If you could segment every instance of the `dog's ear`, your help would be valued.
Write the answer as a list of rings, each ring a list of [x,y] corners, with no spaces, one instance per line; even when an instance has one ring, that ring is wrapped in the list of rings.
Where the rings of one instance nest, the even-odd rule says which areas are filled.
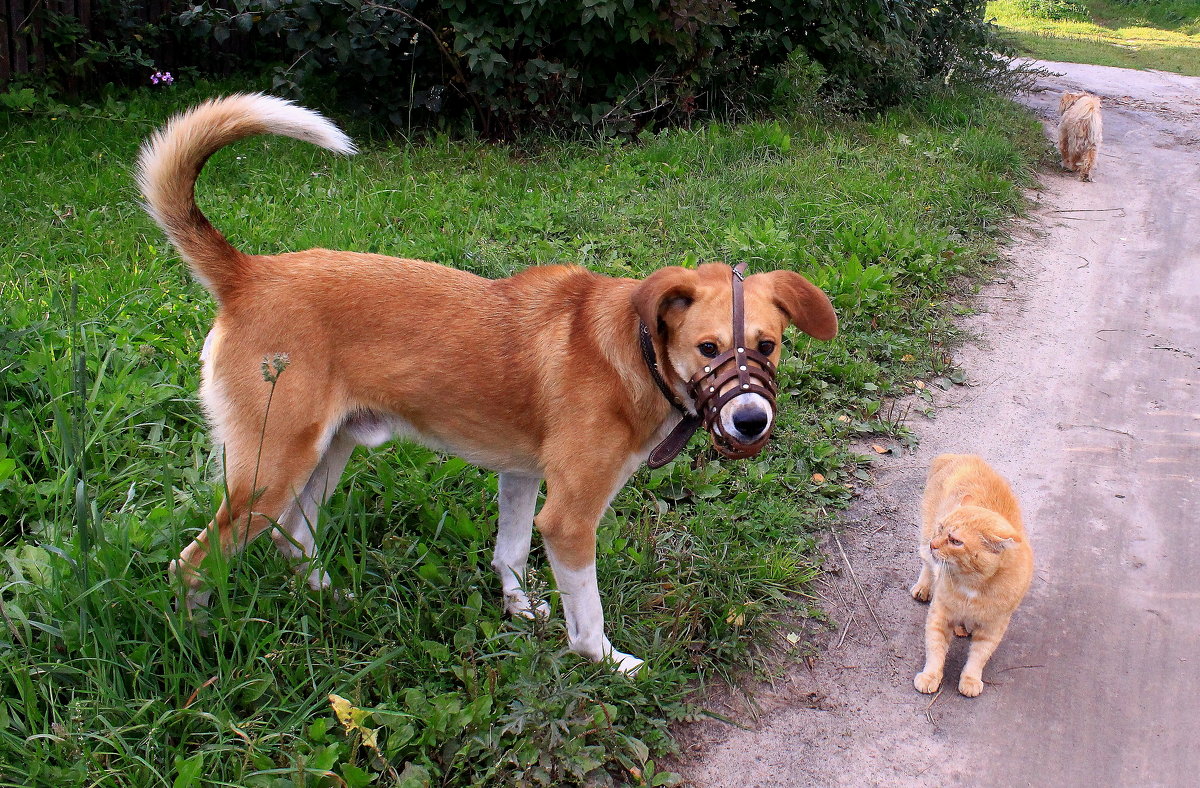
[[[781,270],[754,275],[763,279],[771,290],[773,303],[788,317],[790,322],[802,331],[820,340],[830,340],[836,335],[838,327],[837,316],[826,294],[798,273]]]
[[[1059,110],[1060,116],[1068,109],[1077,101],[1086,94],[1082,93],[1068,92],[1063,93],[1060,99],[1059,106]]]
[[[645,279],[631,294],[631,303],[644,324],[654,332],[660,331],[660,322],[669,324],[673,316],[690,306],[694,298],[698,282],[696,271],[674,266],[660,269]]]

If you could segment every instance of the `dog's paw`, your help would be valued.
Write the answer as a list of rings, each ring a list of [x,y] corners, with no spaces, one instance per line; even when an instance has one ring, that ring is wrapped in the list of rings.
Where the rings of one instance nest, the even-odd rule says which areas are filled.
[[[644,664],[644,660],[634,657],[634,656],[613,650],[610,654],[609,657],[615,665],[618,672],[632,677],[637,674]]]
[[[526,594],[522,591],[505,593],[504,609],[507,614],[514,618],[524,618],[530,620],[539,619],[547,619],[550,615],[550,608],[546,601],[540,601],[536,606],[532,605]]]
[[[962,674],[958,686],[958,691],[963,695],[969,697],[976,697],[981,694],[984,684],[980,677]]]
[[[305,581],[311,591],[322,591],[331,588],[332,584],[330,576],[325,572],[318,568],[310,569],[306,561],[304,564],[297,566],[295,570],[297,574],[307,574]]]
[[[914,687],[920,692],[926,694],[932,694],[936,692],[940,686],[942,678],[941,673],[923,672],[916,675],[914,679]]]
[[[182,610],[190,616],[207,608],[211,595],[211,590],[203,590],[189,589],[183,595],[176,598],[175,605],[175,609],[178,611]]]
[[[179,559],[175,559],[168,564],[167,577],[177,590],[175,609],[186,611],[189,615],[195,611],[207,607],[211,594],[211,590],[202,588],[201,578],[194,568]]]
[[[527,604],[515,614],[530,620],[540,619],[544,620],[550,618],[550,608],[548,602],[542,601],[532,606]]]
[[[918,582],[911,587],[910,592],[911,596],[916,600],[920,602],[929,602],[931,598],[931,587],[929,583],[924,583]]]

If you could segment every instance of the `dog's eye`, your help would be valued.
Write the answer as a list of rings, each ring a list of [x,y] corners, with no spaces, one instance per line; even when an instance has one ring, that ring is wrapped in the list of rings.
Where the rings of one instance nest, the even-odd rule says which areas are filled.
[[[697,347],[699,352],[704,356],[710,358],[715,358],[718,354],[718,346],[712,342],[702,342]]]
[[[764,355],[769,356],[774,350],[776,346],[775,342],[768,340],[759,341],[758,348],[758,352]]]

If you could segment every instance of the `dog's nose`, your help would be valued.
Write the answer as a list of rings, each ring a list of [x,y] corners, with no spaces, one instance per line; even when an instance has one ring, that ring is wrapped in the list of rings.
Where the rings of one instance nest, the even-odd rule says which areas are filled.
[[[769,419],[765,412],[757,410],[742,410],[734,414],[733,423],[736,429],[744,436],[751,439],[756,438],[766,429]]]

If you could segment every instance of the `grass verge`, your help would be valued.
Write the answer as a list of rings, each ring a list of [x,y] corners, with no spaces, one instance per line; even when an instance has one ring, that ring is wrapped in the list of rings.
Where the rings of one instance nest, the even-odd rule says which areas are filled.
[[[1040,59],[1142,69],[1156,69],[1200,77],[1200,2],[1193,0],[1138,1],[1104,0],[995,0],[988,4],[988,12],[1005,32],[1010,33],[1024,53]]]
[[[784,351],[780,424],[770,448],[756,461],[728,464],[701,446],[660,471],[640,471],[614,502],[600,529],[599,573],[612,640],[650,662],[632,681],[566,653],[561,621],[512,623],[501,616],[489,552],[496,511],[494,476],[406,444],[357,455],[325,513],[319,552],[345,597],[305,592],[266,542],[254,545],[216,586],[210,611],[194,622],[175,612],[163,569],[214,511],[221,487],[196,400],[198,354],[214,307],[138,206],[130,172],[140,140],[166,116],[214,92],[200,85],[57,116],[0,117],[0,235],[0,425],[0,785],[260,786],[670,784],[653,759],[672,748],[667,725],[701,712],[692,693],[708,679],[755,667],[780,612],[806,609],[805,584],[819,570],[814,534],[870,475],[846,447],[854,436],[903,431],[881,403],[919,377],[949,373],[947,292],[988,257],[1004,220],[1018,210],[1030,163],[1044,147],[1037,124],[1008,102],[975,93],[946,93],[871,120],[796,119],[662,132],[632,144],[547,144],[534,153],[444,139],[418,147],[366,141],[362,155],[343,161],[291,140],[254,139],[218,153],[200,181],[200,201],[216,224],[244,250],[277,251],[322,246],[416,256],[499,277],[538,263],[571,260],[612,275],[644,275],[663,265],[722,259],[801,270],[832,294],[843,331],[830,345],[791,336]],[[330,693],[350,702],[343,725],[330,709]]]

